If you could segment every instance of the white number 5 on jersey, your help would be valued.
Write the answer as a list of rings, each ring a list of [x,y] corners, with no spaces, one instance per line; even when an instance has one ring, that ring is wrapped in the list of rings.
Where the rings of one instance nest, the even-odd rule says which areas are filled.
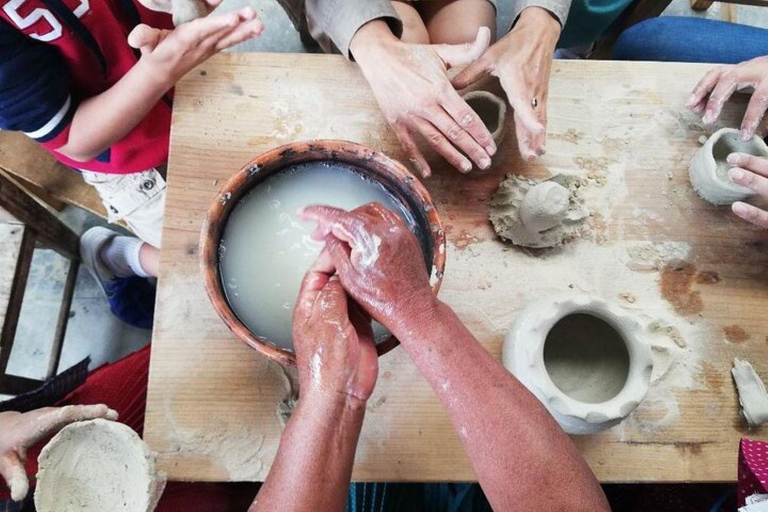
[[[35,8],[30,13],[25,16],[20,15],[18,11],[21,6],[29,0],[11,0],[3,6],[3,9],[11,21],[17,25],[22,30],[30,27],[42,19],[46,20],[51,27],[50,31],[43,33],[32,33],[28,36],[41,41],[50,42],[55,40],[62,36],[62,27],[59,21],[48,9],[42,8]],[[79,6],[72,12],[79,18],[89,11],[90,5],[89,0],[79,0]]]

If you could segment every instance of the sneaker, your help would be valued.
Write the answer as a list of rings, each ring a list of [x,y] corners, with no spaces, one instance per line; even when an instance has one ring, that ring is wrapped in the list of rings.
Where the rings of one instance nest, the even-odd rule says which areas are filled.
[[[100,256],[101,249],[115,237],[120,235],[116,232],[103,227],[95,227],[86,231],[80,238],[80,254],[83,264],[93,278],[98,282],[108,301],[113,314],[122,321],[132,326],[144,329],[152,329],[156,289],[149,280],[138,276],[122,277],[115,276],[103,263]]]

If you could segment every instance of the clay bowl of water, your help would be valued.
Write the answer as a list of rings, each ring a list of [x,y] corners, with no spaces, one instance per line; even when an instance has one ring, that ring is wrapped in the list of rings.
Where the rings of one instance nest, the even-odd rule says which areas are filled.
[[[217,313],[230,330],[245,343],[271,359],[285,365],[296,365],[291,333],[291,319],[301,280],[324,246],[310,238],[315,224],[301,221],[297,213],[300,208],[312,204],[327,204],[349,210],[373,201],[379,202],[399,215],[417,236],[430,277],[433,293],[437,294],[442,280],[445,261],[445,237],[442,225],[430,195],[420,182],[401,164],[374,150],[346,141],[323,140],[292,143],[272,150],[257,157],[232,176],[211,204],[201,232],[200,261],[206,291]],[[378,355],[383,355],[398,345],[398,341],[381,327],[374,325]]]

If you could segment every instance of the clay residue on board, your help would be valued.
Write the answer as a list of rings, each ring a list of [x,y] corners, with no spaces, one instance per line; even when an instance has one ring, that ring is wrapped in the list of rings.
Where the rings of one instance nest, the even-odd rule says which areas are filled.
[[[722,328],[727,341],[733,343],[741,343],[749,339],[750,335],[740,326],[735,324],[733,325],[726,326]]]
[[[562,140],[572,144],[577,144],[584,138],[584,133],[576,130],[574,128],[570,128],[562,133],[551,134],[547,137],[551,140]]]
[[[680,260],[670,262],[661,270],[660,283],[660,288],[662,297],[672,304],[676,312],[683,316],[688,316],[700,313],[705,308],[699,291],[692,290],[692,286],[696,278],[696,268],[691,262]]]

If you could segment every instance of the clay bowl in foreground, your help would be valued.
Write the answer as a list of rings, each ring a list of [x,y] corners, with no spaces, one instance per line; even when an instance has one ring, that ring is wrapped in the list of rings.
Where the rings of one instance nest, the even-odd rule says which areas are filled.
[[[297,364],[294,352],[278,347],[265,338],[249,330],[236,315],[226,299],[219,270],[219,245],[229,215],[242,197],[268,176],[295,165],[312,162],[332,161],[348,165],[368,178],[380,183],[408,209],[420,231],[419,242],[426,262],[431,262],[430,281],[433,293],[437,294],[442,281],[445,262],[445,234],[438,214],[430,195],[424,187],[403,165],[381,153],[351,142],[332,140],[319,140],[293,143],[276,148],[257,157],[232,176],[211,204],[201,231],[200,246],[200,263],[206,291],[217,313],[230,330],[245,343],[276,362],[291,366]],[[379,357],[391,350],[400,343],[393,335],[376,345]]]

